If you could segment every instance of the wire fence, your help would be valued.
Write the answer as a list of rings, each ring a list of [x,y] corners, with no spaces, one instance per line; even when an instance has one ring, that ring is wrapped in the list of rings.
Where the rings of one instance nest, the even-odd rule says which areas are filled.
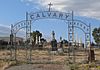
[[[89,62],[88,64],[88,50],[87,50],[83,48],[75,49],[75,63],[73,64],[69,63],[68,48],[64,48],[63,52],[53,51],[55,52],[51,51],[51,48],[46,48],[40,49],[34,48],[31,50],[31,54],[30,51],[30,49],[21,48],[19,47],[26,47],[24,46],[18,46],[19,48],[17,48],[16,55],[16,59],[18,64],[24,64],[22,63],[26,64],[29,63],[35,65],[33,64],[38,65],[40,65],[40,69],[43,70],[100,70],[100,49],[95,49],[95,62],[90,64]],[[4,47],[8,47],[5,49],[0,50],[0,60],[2,60],[9,61],[15,57],[15,51],[16,50],[12,49],[13,50],[9,49],[9,46],[2,46]]]

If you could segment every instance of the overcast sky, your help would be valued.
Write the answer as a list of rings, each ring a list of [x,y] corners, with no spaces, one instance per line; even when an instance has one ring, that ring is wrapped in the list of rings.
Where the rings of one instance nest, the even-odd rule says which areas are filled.
[[[54,5],[50,8],[52,8],[52,10],[54,10],[66,12],[71,11],[73,10],[74,12],[75,19],[77,19],[81,20],[87,24],[87,26],[90,22],[91,23],[92,29],[96,27],[100,27],[100,0],[0,0],[0,36],[8,36],[10,33],[10,25],[13,24],[13,25],[20,21],[25,19],[25,14],[26,12],[30,12],[35,11],[33,12],[40,11],[48,10],[48,5],[50,2]],[[50,38],[51,34],[51,31],[54,30],[55,30],[57,38],[59,38],[61,35],[63,38],[67,38],[68,37],[67,33],[68,35],[67,28],[68,30],[66,23],[63,22],[65,21],[59,20],[52,20],[42,19],[44,20],[40,20],[33,23],[35,24],[32,24],[32,30],[39,30],[45,34],[43,35],[47,38]],[[81,37],[85,36],[84,35],[82,31],[76,29],[77,34],[78,34],[82,33],[83,34],[79,36]],[[19,35],[23,36],[24,33],[20,32],[19,32],[18,36]],[[56,23],[57,24],[52,24],[52,23]],[[62,23],[64,24],[59,24]]]
[[[52,8],[56,10],[63,11],[67,12],[65,11],[72,11],[70,10],[76,11],[74,12],[78,15],[84,16],[91,17],[98,19],[100,19],[100,0],[20,0],[24,3],[26,3],[26,5],[30,5],[34,7],[33,8],[39,9],[43,9],[48,8],[47,4],[49,4],[51,2],[53,4]],[[44,8],[41,8],[42,7]]]

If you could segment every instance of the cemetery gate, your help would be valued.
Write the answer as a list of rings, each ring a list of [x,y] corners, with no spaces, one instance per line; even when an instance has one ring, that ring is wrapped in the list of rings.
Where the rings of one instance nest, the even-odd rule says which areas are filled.
[[[16,42],[16,35],[19,30],[23,28],[27,29],[26,30],[26,40],[29,40],[29,44],[28,41],[25,46],[26,46],[26,51],[29,51],[27,50],[31,51],[28,53],[26,52],[26,59],[27,57],[28,61],[32,61],[31,60],[32,53],[31,55],[32,48],[31,50],[32,47],[30,46],[32,41],[30,34],[31,32],[31,25],[33,21],[35,22],[36,20],[43,19],[58,19],[63,20],[67,23],[65,24],[68,24],[68,40],[69,44],[71,43],[72,45],[69,45],[69,50],[68,54],[69,52],[69,58],[71,55],[70,53],[73,52],[72,56],[73,54],[74,56],[74,44],[73,46],[74,42],[74,32],[75,28],[79,28],[80,29],[84,32],[85,36],[85,47],[83,48],[87,48],[91,41],[90,38],[91,40],[90,36],[91,38],[91,27],[92,26],[88,25],[80,20],[76,20],[74,19],[74,15],[72,11],[71,12],[67,12],[66,14],[66,12],[52,11],[51,12],[50,7],[48,11],[31,12],[26,12],[26,19],[19,22],[13,25],[11,25],[11,36],[10,34],[11,40],[11,54],[14,50],[14,54],[11,55],[11,59],[13,59],[17,61],[17,57],[16,53],[17,49]],[[72,61],[73,63],[74,61],[74,57],[71,58],[73,58]],[[73,51],[70,51],[71,50]]]

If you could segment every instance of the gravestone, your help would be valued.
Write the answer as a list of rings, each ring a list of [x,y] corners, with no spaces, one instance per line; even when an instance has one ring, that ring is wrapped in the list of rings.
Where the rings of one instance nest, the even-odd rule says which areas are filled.
[[[57,51],[57,40],[55,38],[55,34],[53,30],[52,33],[52,39],[51,43],[52,51]]]
[[[43,45],[41,41],[41,37],[39,35],[39,47],[38,45],[39,50],[42,50],[43,49]]]
[[[62,37],[60,37],[60,41],[58,51],[60,53],[64,52],[63,51],[63,42]]]
[[[88,55],[88,62],[90,62],[90,63],[95,61],[95,56],[94,49],[89,43],[88,48],[89,46]]]
[[[88,58],[88,62],[94,62],[95,60],[95,56],[94,49],[92,47],[89,51]]]

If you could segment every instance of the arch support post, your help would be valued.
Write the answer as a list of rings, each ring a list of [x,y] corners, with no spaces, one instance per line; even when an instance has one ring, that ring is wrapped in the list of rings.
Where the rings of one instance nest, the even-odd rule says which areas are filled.
[[[75,62],[75,56],[74,43],[74,26],[73,21],[74,23],[73,14],[73,10],[72,12],[72,21],[69,21],[68,24],[68,42],[69,40],[68,49],[68,53],[69,61],[69,65],[70,63],[74,64]]]
[[[10,58],[11,61],[13,57],[13,36],[14,38],[13,33],[13,25],[11,23],[11,28],[10,41],[10,45],[9,50],[10,48],[10,54],[11,52],[10,56],[11,60]]]
[[[16,32],[14,35],[14,59],[17,63],[17,47],[16,36]]]
[[[10,40],[11,48],[10,46],[11,57],[10,55],[11,59],[11,60],[15,60],[17,63],[17,47],[16,42],[17,44],[16,39],[16,33],[14,33],[14,29],[13,31],[14,27],[15,26],[11,25],[11,29]]]
[[[31,20],[28,19],[28,12],[26,12],[26,43],[27,41],[26,46],[26,54],[27,62],[30,63],[31,62],[31,58],[32,54],[31,56],[32,51],[32,47],[31,49],[32,45],[31,42],[32,44],[31,37]]]

